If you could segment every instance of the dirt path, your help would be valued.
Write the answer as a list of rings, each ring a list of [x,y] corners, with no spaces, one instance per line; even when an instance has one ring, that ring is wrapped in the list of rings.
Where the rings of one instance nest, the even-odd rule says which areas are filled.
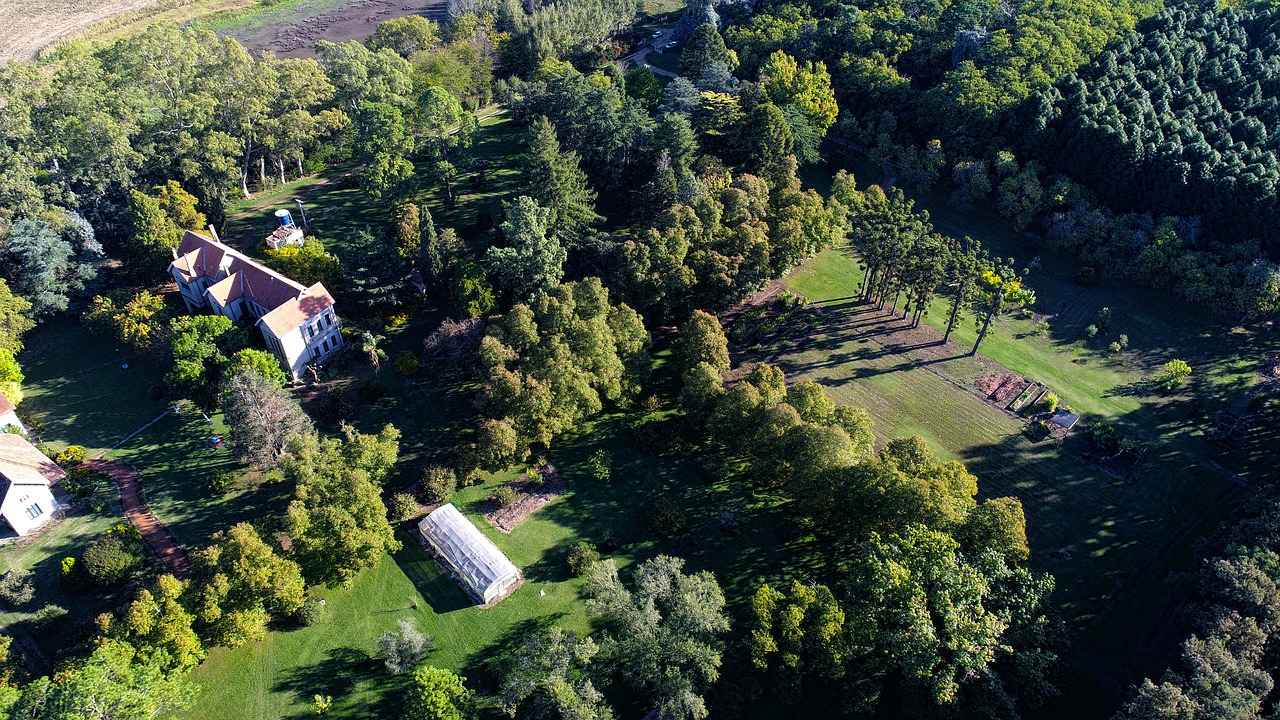
[[[86,463],[92,471],[105,473],[119,486],[122,504],[127,518],[140,533],[147,544],[173,574],[179,578],[186,578],[190,569],[189,560],[171,532],[153,515],[141,497],[141,477],[136,471],[120,462],[94,458]]]

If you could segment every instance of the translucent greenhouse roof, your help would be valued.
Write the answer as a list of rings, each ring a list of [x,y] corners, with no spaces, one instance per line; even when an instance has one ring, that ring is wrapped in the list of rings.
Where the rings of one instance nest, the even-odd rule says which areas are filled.
[[[502,552],[497,546],[451,504],[444,504],[419,522],[419,529],[426,538],[462,576],[464,581],[479,595],[487,600],[489,588],[503,580],[510,580],[518,576],[519,570]]]

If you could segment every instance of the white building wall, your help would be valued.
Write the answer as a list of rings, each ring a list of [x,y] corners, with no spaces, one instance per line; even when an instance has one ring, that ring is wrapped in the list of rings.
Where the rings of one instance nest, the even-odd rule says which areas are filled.
[[[57,506],[49,488],[37,485],[16,485],[10,487],[8,493],[0,507],[0,514],[19,536],[28,534],[49,520]],[[27,511],[34,506],[38,506],[40,513],[33,518]]]
[[[10,426],[14,426],[20,429],[25,434],[27,431],[25,427],[19,419],[15,411],[11,411],[0,416],[0,433]]]

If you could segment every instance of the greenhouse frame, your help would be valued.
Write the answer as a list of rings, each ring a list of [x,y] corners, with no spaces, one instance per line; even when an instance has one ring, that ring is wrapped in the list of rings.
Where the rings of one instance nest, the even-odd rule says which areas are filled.
[[[481,604],[491,605],[502,599],[516,588],[523,579],[519,570],[488,537],[487,537],[451,503],[441,506],[420,521],[418,527],[421,534],[447,569],[451,571],[466,591]]]

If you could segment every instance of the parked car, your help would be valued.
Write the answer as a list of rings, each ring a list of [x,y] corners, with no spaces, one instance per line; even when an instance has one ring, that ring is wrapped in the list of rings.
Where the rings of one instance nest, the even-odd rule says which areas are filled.
[[[662,31],[656,31],[652,34],[651,38],[657,38],[661,37],[662,33]]]
[[[677,43],[675,42],[669,42],[663,47],[666,49],[671,49],[676,47]]]

